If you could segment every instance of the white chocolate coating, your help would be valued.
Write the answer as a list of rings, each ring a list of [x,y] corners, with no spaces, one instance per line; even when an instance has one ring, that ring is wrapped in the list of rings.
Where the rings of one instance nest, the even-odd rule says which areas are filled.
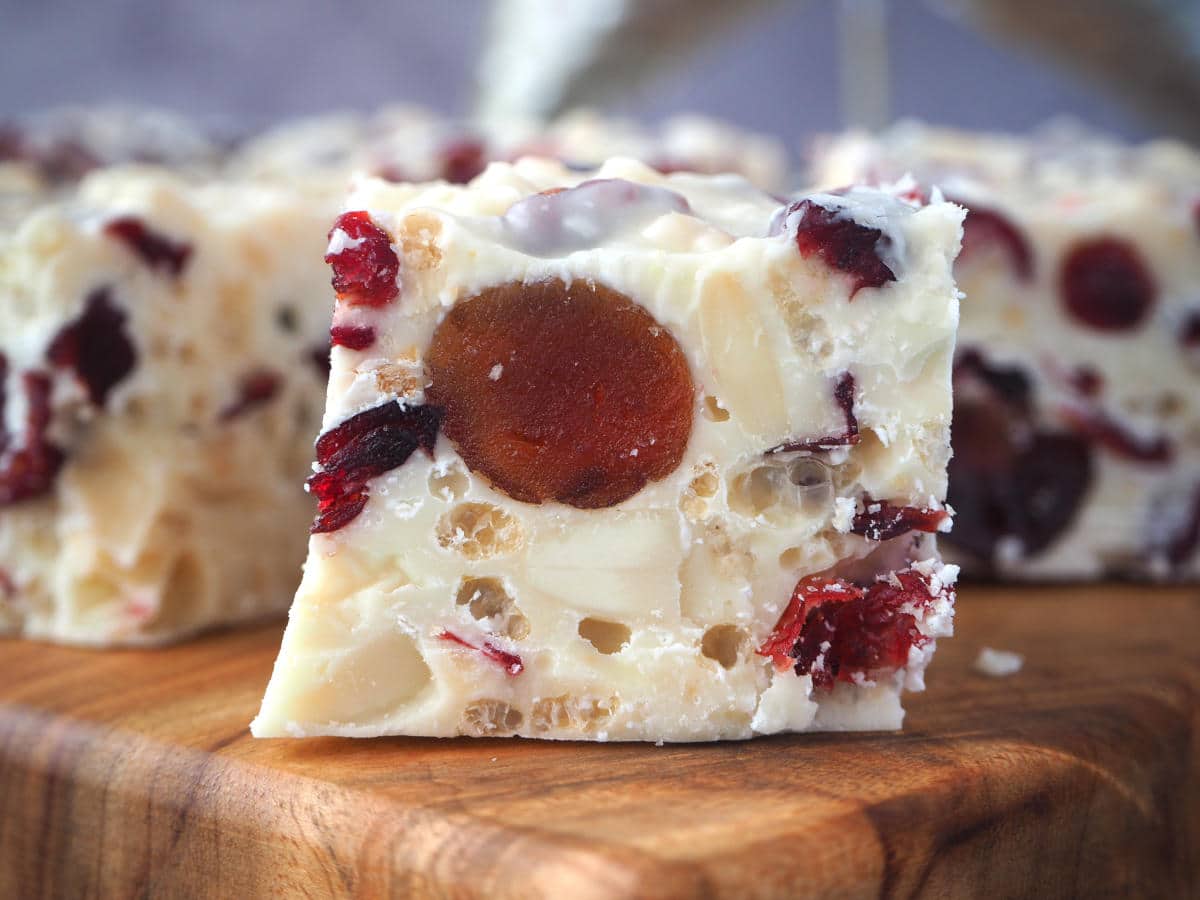
[[[879,544],[849,532],[851,517],[864,495],[908,505],[937,507],[944,495],[950,413],[949,371],[957,322],[957,293],[949,270],[961,235],[961,209],[941,201],[921,207],[879,190],[822,198],[845,216],[882,227],[890,242],[896,281],[849,296],[849,278],[796,251],[794,222],[780,221],[780,203],[736,177],[662,176],[632,160],[612,159],[595,173],[577,173],[545,160],[525,159],[514,165],[494,164],[468,188],[361,181],[348,202],[388,232],[401,259],[400,297],[382,310],[339,304],[334,323],[374,326],[379,339],[364,352],[335,348],[323,429],[392,400],[414,405],[424,400],[424,355],[437,325],[454,304],[492,286],[553,279],[593,281],[633,298],[675,337],[686,356],[696,388],[693,430],[679,468],[616,505],[599,510],[517,502],[468,469],[443,434],[431,459],[420,453],[371,482],[366,509],[342,530],[314,536],[275,672],[252,730],[257,736],[515,734],[542,738],[681,741],[742,738],[785,730],[899,728],[901,688],[919,689],[933,644],[914,650],[906,666],[882,679],[821,690],[753,652],[773,628],[800,577],[823,571],[887,573],[915,562],[932,586],[930,608],[918,611],[918,627],[931,638],[950,634],[952,568],[939,566],[931,537],[907,535]],[[821,452],[763,453],[787,441],[814,440],[846,429],[832,387],[843,373],[853,372],[861,444]],[[478,648],[486,641],[523,661],[520,675],[442,635],[447,631]],[[620,179],[543,197],[538,192],[597,179]],[[331,250],[345,251],[348,236],[334,232]],[[505,378],[504,360],[498,359],[489,377]],[[805,478],[787,477],[792,466],[806,467]]]

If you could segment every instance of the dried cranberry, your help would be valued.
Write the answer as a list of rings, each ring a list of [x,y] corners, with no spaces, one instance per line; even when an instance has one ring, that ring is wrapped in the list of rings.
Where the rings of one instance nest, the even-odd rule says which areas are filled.
[[[266,404],[277,395],[282,385],[282,376],[273,371],[265,369],[257,369],[246,374],[240,379],[237,399],[219,413],[219,421],[230,421]]]
[[[840,446],[852,446],[858,444],[861,439],[857,418],[854,410],[855,380],[851,373],[845,371],[838,379],[833,392],[835,402],[843,412],[846,425],[845,431],[837,435],[828,435],[812,440],[788,441],[770,448],[765,452],[769,454],[784,452],[825,450]]]
[[[978,349],[966,348],[956,357],[953,368],[953,375],[955,395],[968,388],[973,381],[1018,413],[1030,414],[1032,401],[1032,381],[1019,367],[998,365],[986,360]]]
[[[487,163],[487,152],[484,143],[477,138],[463,137],[446,143],[441,149],[442,179],[455,184],[466,184],[485,170]]]
[[[25,372],[22,379],[27,407],[25,430],[20,444],[8,451],[0,460],[0,508],[44,494],[49,490],[64,460],[61,450],[48,441],[46,433],[51,419],[50,399],[52,388],[50,376],[40,372]]]
[[[399,295],[397,280],[400,264],[388,233],[374,223],[366,211],[352,211],[340,215],[330,232],[331,242],[339,235],[343,238],[324,258],[333,270],[332,284],[340,299],[353,305],[384,306]]]
[[[534,504],[552,500],[581,508],[601,508],[617,504],[677,469],[690,438],[695,391],[686,357],[674,336],[631,298],[596,283],[580,278],[569,285],[559,280],[501,285],[457,302],[436,329],[427,357],[431,401],[446,408],[445,431],[467,466],[513,498]]]
[[[846,211],[823,207],[808,198],[788,207],[787,218],[797,216],[796,242],[801,255],[806,258],[815,255],[827,265],[851,277],[851,299],[862,287],[875,288],[896,280],[896,276],[880,257],[880,249],[890,242],[881,229],[864,226],[854,221]]]
[[[78,318],[62,328],[52,340],[46,352],[47,359],[56,366],[72,369],[86,389],[91,403],[102,408],[110,391],[134,370],[138,355],[126,331],[127,314],[112,303],[109,289],[101,288],[92,292],[85,301],[84,310]]]
[[[330,333],[332,346],[342,346],[352,350],[360,351],[371,347],[376,339],[376,333],[374,328],[370,326],[349,326],[333,325]]]
[[[1099,410],[1084,410],[1073,407],[1066,407],[1061,410],[1062,416],[1078,434],[1099,443],[1115,455],[1127,460],[1136,462],[1162,464],[1169,463],[1174,455],[1171,442],[1163,436],[1145,437],[1135,434]]]
[[[1081,322],[1097,330],[1113,332],[1131,330],[1142,324],[1155,302],[1157,289],[1153,279],[1136,249],[1125,240],[1104,237],[1077,244],[1066,254],[1060,272],[1060,294],[1068,312]]]
[[[788,605],[771,635],[756,652],[772,658],[779,669],[793,663],[798,675],[811,675],[815,687],[828,688],[838,681],[851,682],[904,668],[911,650],[930,641],[918,628],[916,613],[930,608],[937,598],[932,594],[929,578],[909,569],[879,580],[865,589],[836,578],[813,576],[800,580]],[[952,590],[943,587],[941,596],[952,598]]]
[[[367,501],[366,483],[371,479],[403,464],[418,446],[431,457],[442,417],[442,410],[432,406],[403,406],[396,401],[360,413],[321,435],[316,444],[317,460],[322,469],[308,480],[308,489],[318,498],[318,516],[311,529],[313,534],[336,531],[350,522],[361,512]]]
[[[1006,256],[1017,280],[1030,281],[1033,275],[1033,254],[1029,242],[1013,222],[1001,213],[995,210],[969,204],[957,199],[953,201],[967,209],[967,214],[965,219],[962,246],[958,261],[965,260],[989,247],[999,247]]]
[[[913,531],[932,533],[938,532],[942,524],[950,518],[947,510],[894,505],[886,501],[874,501],[864,497],[864,510],[853,518],[851,531],[872,541],[885,541]]]
[[[480,646],[475,646],[452,632],[444,630],[438,635],[441,639],[455,643],[467,648],[481,653],[486,657],[499,665],[511,676],[516,676],[522,673],[524,666],[519,656],[500,649],[490,642],[486,641]]]
[[[142,219],[131,216],[112,219],[104,227],[105,234],[124,242],[151,268],[160,269],[173,277],[179,277],[192,253],[191,244],[175,241],[149,228]]]

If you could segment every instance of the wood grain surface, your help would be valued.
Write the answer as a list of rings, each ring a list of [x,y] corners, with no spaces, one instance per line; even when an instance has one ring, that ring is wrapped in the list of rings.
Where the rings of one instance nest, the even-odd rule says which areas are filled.
[[[496,739],[255,741],[247,732],[277,648],[280,625],[222,634],[161,651],[97,652],[0,641],[0,898],[73,897],[432,896],[467,897],[1200,897],[1200,588],[967,588],[961,590],[957,638],[942,643],[924,695],[910,696],[907,728],[900,734],[804,735],[711,745],[588,745]],[[975,674],[970,663],[984,644],[1026,654],[1025,669],[1005,680]]]

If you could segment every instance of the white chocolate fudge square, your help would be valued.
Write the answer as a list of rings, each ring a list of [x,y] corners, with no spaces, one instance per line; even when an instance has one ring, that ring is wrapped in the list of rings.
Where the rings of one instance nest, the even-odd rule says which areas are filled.
[[[969,210],[956,276],[966,295],[955,377],[956,421],[949,493],[957,524],[947,546],[970,573],[1034,579],[1166,578],[1194,580],[1200,577],[1200,153],[1170,141],[1128,146],[1069,129],[1049,129],[1028,138],[960,132],[906,124],[876,138],[854,133],[833,141],[818,158],[814,179],[826,185],[894,178],[910,171],[925,187],[936,185]]]
[[[330,299],[327,270],[320,262],[328,220],[337,210],[334,196],[227,182],[194,182],[151,168],[113,168],[98,173],[11,221],[0,235],[0,631],[34,638],[93,645],[162,643],[208,627],[283,613],[298,580],[305,542],[296,536],[312,518],[312,503],[302,490],[326,376]]]
[[[468,187],[361,182],[331,232],[328,254],[339,296],[327,407],[310,487],[320,502],[304,576],[254,732],[257,736],[504,735],[565,739],[695,741],[788,731],[899,728],[901,690],[919,688],[937,638],[951,633],[954,569],[937,561],[934,533],[949,525],[944,499],[957,302],[950,266],[960,242],[962,210],[945,202],[922,204],[893,191],[861,190],[778,201],[735,178],[660,173],[620,158],[589,174],[529,158],[512,165],[494,164]]]

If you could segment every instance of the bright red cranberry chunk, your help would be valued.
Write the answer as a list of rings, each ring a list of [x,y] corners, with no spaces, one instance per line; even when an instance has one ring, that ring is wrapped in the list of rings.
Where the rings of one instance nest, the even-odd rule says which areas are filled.
[[[335,325],[330,329],[331,342],[332,346],[342,346],[352,350],[360,351],[368,348],[373,345],[376,339],[376,333],[374,328],[370,326],[349,326]]]
[[[0,459],[0,508],[42,495],[50,489],[64,461],[62,451],[48,440],[47,433],[51,418],[50,399],[53,384],[49,376],[40,372],[25,372],[22,379],[27,405],[25,428],[20,444],[8,450]]]
[[[331,247],[324,260],[333,270],[332,284],[340,299],[353,305],[384,306],[399,295],[398,279],[400,264],[388,233],[374,223],[366,211],[355,211],[342,214],[336,221],[330,233]]]
[[[839,578],[812,575],[798,582],[788,606],[771,634],[757,652],[772,659],[779,670],[792,665],[798,675],[812,675],[814,687],[829,688],[837,681],[852,682],[860,678],[872,678],[898,670],[906,666],[911,648],[925,645],[930,639],[919,629],[917,615],[930,610],[939,597],[953,598],[951,589],[943,587],[936,597],[928,576],[906,569],[863,588]]]
[[[318,498],[318,516],[311,528],[312,533],[324,533],[339,530],[355,518],[364,508],[368,498],[367,484],[369,480],[404,464],[415,449],[420,448],[431,458],[443,412],[434,406],[403,406],[397,402],[391,402],[356,415],[322,435],[316,443],[317,461],[323,470],[308,479],[308,489]]]
[[[179,277],[192,252],[192,248],[189,244],[175,241],[148,227],[144,221],[134,216],[126,216],[111,220],[104,227],[105,234],[123,242],[149,266],[154,269],[160,269],[172,277]]]
[[[450,631],[443,630],[439,636],[444,640],[455,643],[469,649],[479,652],[487,658],[501,666],[508,675],[513,676],[521,674],[524,668],[522,660],[519,656],[500,649],[488,641],[483,642],[481,646],[476,646]]]
[[[84,310],[78,318],[61,329],[51,342],[46,353],[48,361],[56,366],[72,369],[86,389],[91,403],[102,408],[110,391],[134,370],[138,355],[126,331],[127,314],[113,304],[107,287],[92,292],[85,302]]]
[[[872,541],[885,541],[913,531],[932,533],[939,531],[943,523],[949,519],[949,513],[943,509],[894,505],[886,501],[874,501],[865,497],[863,511],[855,515],[852,522],[851,531]]]
[[[845,211],[823,207],[806,198],[788,209],[787,217],[796,217],[796,244],[802,256],[808,258],[815,255],[827,265],[848,275],[851,281],[850,298],[863,288],[875,288],[896,280],[896,276],[880,257],[881,245],[886,246],[888,240],[881,229],[864,226],[854,221]]]
[[[1132,330],[1144,323],[1156,300],[1157,287],[1138,251],[1126,240],[1105,237],[1083,242],[1072,248],[1064,259],[1060,273],[1060,293],[1068,313],[1084,324],[1099,331],[1116,332]]]

